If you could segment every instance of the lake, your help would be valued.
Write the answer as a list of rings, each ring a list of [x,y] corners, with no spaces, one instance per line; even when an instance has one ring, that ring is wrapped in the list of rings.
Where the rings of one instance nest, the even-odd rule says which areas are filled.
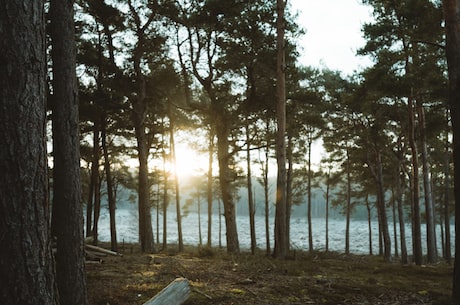
[[[117,237],[119,242],[138,242],[138,215],[136,209],[121,208],[116,210]],[[357,254],[369,254],[369,242],[368,223],[364,220],[352,220],[350,224],[350,252]],[[308,250],[308,227],[306,218],[292,217],[291,222],[291,249],[297,249]],[[345,252],[345,219],[329,219],[329,251]],[[191,213],[182,219],[183,239],[184,244],[199,245],[198,213]],[[325,220],[321,218],[313,218],[312,223],[314,250],[325,250]],[[237,216],[238,234],[241,249],[250,249],[250,239],[249,220],[248,216]],[[110,241],[109,220],[108,210],[102,209],[99,224],[99,240],[104,241]],[[266,249],[266,244],[264,216],[256,216],[256,230],[257,248]],[[174,212],[168,212],[167,239],[168,243],[177,243],[177,224]],[[218,246],[219,240],[219,222],[218,215],[214,214],[212,221],[212,246]],[[378,222],[373,220],[372,225],[373,254],[378,253]],[[203,244],[207,244],[207,214],[201,214],[201,227]],[[408,253],[412,254],[411,229],[410,224],[405,226]],[[271,247],[273,248],[274,219],[270,217],[270,233]],[[438,225],[437,229],[438,241],[438,254],[442,254],[440,229]],[[156,238],[156,213],[152,210],[152,222],[155,240]],[[222,245],[225,246],[225,220],[222,216]],[[392,241],[392,253],[394,253],[394,243],[393,224],[390,223],[389,228]],[[454,242],[455,232],[453,223],[451,229],[452,253],[454,253]],[[422,245],[425,250],[426,239],[425,235],[426,229],[422,224]],[[159,240],[162,241],[162,215],[160,215]],[[400,253],[400,247],[398,243],[398,250]]]

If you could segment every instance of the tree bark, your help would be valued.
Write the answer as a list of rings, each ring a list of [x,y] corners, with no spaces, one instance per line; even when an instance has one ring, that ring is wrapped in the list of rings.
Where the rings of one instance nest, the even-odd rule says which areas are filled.
[[[330,169],[328,172],[327,179],[326,194],[325,219],[326,217],[325,224],[326,228],[325,229],[325,251],[328,252],[329,250],[329,209],[330,189]]]
[[[312,141],[311,136],[308,141],[308,171],[307,176],[308,174],[307,183],[307,203],[308,207],[307,211],[308,223],[308,231],[309,251],[311,252],[314,250],[313,245],[312,218],[312,195],[311,188],[312,188],[311,184],[312,180],[311,163],[311,153]]]
[[[163,144],[163,180],[163,215],[163,228],[162,249],[166,250],[168,246],[167,239],[167,215],[169,203],[169,196],[168,192],[169,188],[169,174],[166,167],[167,159],[168,159],[167,154],[165,150],[166,143],[165,143],[164,139],[162,140]]]
[[[369,163],[369,167],[376,183],[377,190],[377,205],[379,221],[379,240],[380,244],[383,240],[383,251],[384,259],[387,263],[391,261],[391,240],[388,227],[388,223],[386,211],[385,200],[385,192],[383,178],[383,172],[381,156],[380,152],[376,149],[374,149],[374,162],[372,166],[370,161]]]
[[[207,246],[211,248],[212,242],[212,225],[213,203],[213,167],[214,145],[214,131],[211,125],[209,130],[208,157],[208,162],[207,185],[207,200],[208,208],[207,206],[208,216],[208,223],[207,242]]]
[[[179,180],[177,170],[177,164],[175,139],[174,135],[175,125],[175,120],[170,110],[169,116],[170,118],[170,141],[172,161],[174,168],[175,173],[174,174],[175,192],[176,192],[175,196],[176,202],[176,214],[178,234],[178,251],[183,253],[184,249],[183,239],[182,224],[182,216],[180,203],[181,199],[180,194]]]
[[[454,175],[455,220],[456,227],[455,244],[455,253],[460,254],[460,162],[460,1],[456,0],[443,0],[443,6],[445,18],[446,40],[446,53],[448,66],[449,84],[449,102],[451,113],[451,118],[453,131]],[[452,302],[455,305],[460,304],[460,255],[455,255],[453,279]]]
[[[450,201],[450,165],[451,159],[449,135],[450,131],[449,128],[446,128],[445,142],[444,165],[444,187],[443,210],[444,221],[445,233],[445,246],[444,257],[446,261],[450,263],[452,258],[451,247],[450,217],[450,207],[449,209]],[[446,118],[450,114],[446,111]],[[448,124],[445,126],[448,127]]]
[[[415,120],[413,106],[413,98],[411,95],[408,99],[409,130],[409,144],[411,148],[412,162],[412,170],[411,177],[412,181],[411,186],[411,192],[412,196],[411,200],[412,206],[412,228],[413,250],[413,255],[416,265],[421,265],[422,263],[421,231],[421,226],[420,205],[419,201],[420,197],[419,178],[419,172],[418,151],[417,144],[415,138]]]
[[[93,228],[92,230],[93,222],[93,214],[95,210],[96,204],[96,194],[99,190],[99,161],[100,157],[99,152],[99,128],[97,123],[95,120],[93,128],[93,143],[92,156],[91,167],[90,180],[88,194],[88,199],[86,213],[86,237],[93,236]]]
[[[393,231],[394,245],[394,249],[395,257],[399,257],[398,246],[397,226],[396,205],[396,201],[394,197],[394,190],[392,190],[392,209],[393,227]]]
[[[400,236],[401,252],[401,260],[402,264],[408,264],[408,259],[406,241],[405,224],[403,208],[403,197],[401,176],[401,172],[400,170],[402,166],[402,153],[401,155],[401,159],[398,158],[398,169],[396,172],[396,178],[395,182],[396,186],[396,201],[398,213],[399,225]]]
[[[228,136],[229,133],[227,124],[223,113],[224,109],[219,110],[213,112],[217,118],[217,124],[216,129],[218,157],[220,185],[224,209],[226,232],[227,252],[237,254],[240,252],[239,244],[236,221],[236,215],[235,206],[231,190],[231,176],[230,178],[231,171],[229,167],[229,157],[230,159]]]
[[[372,234],[372,229],[371,212],[371,208],[369,202],[369,196],[370,195],[366,194],[366,199],[365,199],[367,211],[368,223],[369,241],[369,255],[373,256],[373,251]]]
[[[111,246],[111,250],[117,252],[118,250],[117,242],[116,221],[115,213],[116,209],[116,204],[114,196],[113,183],[111,170],[110,166],[110,162],[107,145],[107,135],[106,131],[107,127],[107,121],[108,120],[104,119],[104,123],[102,129],[101,135],[102,141],[102,146],[104,158],[104,166],[106,178],[108,200],[109,214],[110,226]]]
[[[57,245],[56,260],[57,280],[61,304],[88,304],[86,285],[83,220],[83,214],[81,200],[80,173],[78,97],[76,70],[75,30],[73,6],[74,1],[64,0],[52,0],[50,4],[53,75],[53,152],[54,156],[53,179],[53,216],[56,226],[54,231]]]
[[[266,122],[265,131],[267,139],[266,140],[266,145],[267,145],[265,149],[264,160],[261,167],[262,171],[262,179],[264,191],[265,224],[266,246],[266,252],[267,256],[271,254],[270,231],[270,224],[269,220],[270,214],[269,216],[270,211],[269,206],[269,185],[268,181],[269,159],[269,146],[270,136],[269,138],[270,130],[270,120],[266,117]]]
[[[55,283],[54,264],[51,248],[51,237],[49,227],[49,217],[45,123],[46,119],[45,84],[46,67],[45,46],[45,26],[43,1],[13,1],[7,0],[0,3],[0,61],[0,150],[0,172],[0,226],[2,251],[0,251],[0,273],[4,284],[0,286],[0,299],[3,304],[16,304],[33,305],[58,304],[58,295]]]
[[[435,212],[433,200],[431,177],[430,169],[425,132],[425,115],[423,105],[421,101],[417,99],[417,106],[419,122],[419,129],[421,148],[422,166],[424,190],[426,226],[427,250],[427,259],[429,263],[433,264],[437,262],[436,228],[435,216]]]
[[[256,241],[255,218],[255,211],[253,194],[252,185],[251,158],[250,147],[250,129],[248,121],[248,118],[246,118],[246,146],[247,144],[246,151],[247,173],[247,184],[248,198],[249,220],[250,226],[251,248],[251,253],[255,255],[256,245]]]
[[[276,154],[278,170],[277,175],[276,205],[275,226],[275,234],[274,257],[283,259],[287,256],[289,249],[289,240],[287,234],[287,226],[288,226],[286,214],[286,146],[285,142],[286,128],[286,100],[285,77],[285,44],[284,39],[285,23],[284,18],[285,4],[285,0],[277,0],[277,19],[276,23],[277,31],[277,55],[276,80],[277,116]]]
[[[145,37],[145,29],[152,20],[151,17],[143,26],[138,14],[132,5],[132,1],[128,0],[128,5],[135,21],[135,27],[137,42],[133,53],[133,63],[135,75],[136,87],[136,96],[131,97],[130,101],[132,106],[132,115],[137,143],[137,147],[139,164],[138,185],[139,238],[142,252],[149,253],[153,253],[155,249],[152,226],[150,197],[149,190],[150,186],[148,178],[148,163],[149,147],[147,138],[145,121],[147,116],[146,81],[141,68],[141,62],[144,55]]]
[[[347,199],[346,205],[347,203],[346,210],[346,221],[345,240],[345,254],[349,255],[350,251],[349,252],[350,229],[351,207],[351,171],[350,162],[349,151],[347,147],[346,156],[346,166],[347,184],[346,201]]]

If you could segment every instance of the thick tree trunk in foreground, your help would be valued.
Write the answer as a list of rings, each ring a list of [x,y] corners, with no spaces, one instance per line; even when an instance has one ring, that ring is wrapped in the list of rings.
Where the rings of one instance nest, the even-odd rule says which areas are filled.
[[[284,33],[285,22],[284,20],[285,0],[277,0],[277,63],[276,72],[277,112],[277,122],[276,155],[278,168],[277,177],[276,204],[275,227],[275,234],[274,256],[278,258],[285,258],[289,250],[289,242],[288,237],[286,208],[286,142],[285,138],[286,132],[286,103],[285,80],[285,50]]]
[[[1,239],[0,262],[0,271],[2,282],[0,286],[0,300],[1,304],[50,305],[58,304],[49,226],[49,213],[47,183],[47,166],[45,138],[45,76],[46,70],[45,47],[45,27],[43,5],[43,1],[13,1],[7,0],[0,2],[0,84],[0,178],[0,232]]]
[[[74,20],[73,1],[65,0],[51,0],[50,5],[53,72],[53,100],[52,104],[53,116],[53,152],[54,156],[53,179],[53,215],[55,227],[54,232],[57,244],[56,261],[57,279],[61,304],[72,305],[81,305],[88,304],[86,286],[85,262],[83,220],[83,213],[81,200],[80,173],[78,97],[76,71],[75,29]]]
[[[460,304],[460,255],[458,255],[460,252],[460,1],[456,0],[443,0],[443,5],[446,23],[446,50],[449,74],[449,102],[451,110],[451,118],[453,130],[454,162],[454,186],[455,208],[455,228],[456,233],[455,238],[455,254],[453,281],[453,286],[452,303],[456,305]]]

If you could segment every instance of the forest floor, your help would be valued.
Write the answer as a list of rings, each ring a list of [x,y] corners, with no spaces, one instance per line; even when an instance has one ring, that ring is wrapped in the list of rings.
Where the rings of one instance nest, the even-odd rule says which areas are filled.
[[[124,245],[120,252],[123,256],[109,256],[102,258],[101,264],[87,263],[87,280],[90,305],[141,305],[160,291],[176,278],[183,277],[189,280],[192,292],[186,304],[373,304],[410,305],[421,304],[444,305],[449,304],[451,292],[453,266],[445,263],[424,266],[402,265],[398,262],[385,263],[381,257],[374,256],[347,255],[319,252],[309,253],[296,251],[290,259],[279,260],[266,256],[262,251],[255,255],[245,253],[238,255],[228,255],[223,250],[192,247],[186,247],[185,253],[175,253],[176,246],[170,246],[169,250],[156,254],[142,254],[138,245]]]

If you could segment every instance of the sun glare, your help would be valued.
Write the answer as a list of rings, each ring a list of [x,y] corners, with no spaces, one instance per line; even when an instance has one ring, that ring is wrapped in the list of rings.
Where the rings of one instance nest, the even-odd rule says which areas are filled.
[[[196,150],[190,147],[188,144],[178,143],[176,147],[176,167],[177,165],[176,173],[179,178],[188,178],[192,176],[201,175],[207,173],[208,167],[208,155],[200,153]]]

